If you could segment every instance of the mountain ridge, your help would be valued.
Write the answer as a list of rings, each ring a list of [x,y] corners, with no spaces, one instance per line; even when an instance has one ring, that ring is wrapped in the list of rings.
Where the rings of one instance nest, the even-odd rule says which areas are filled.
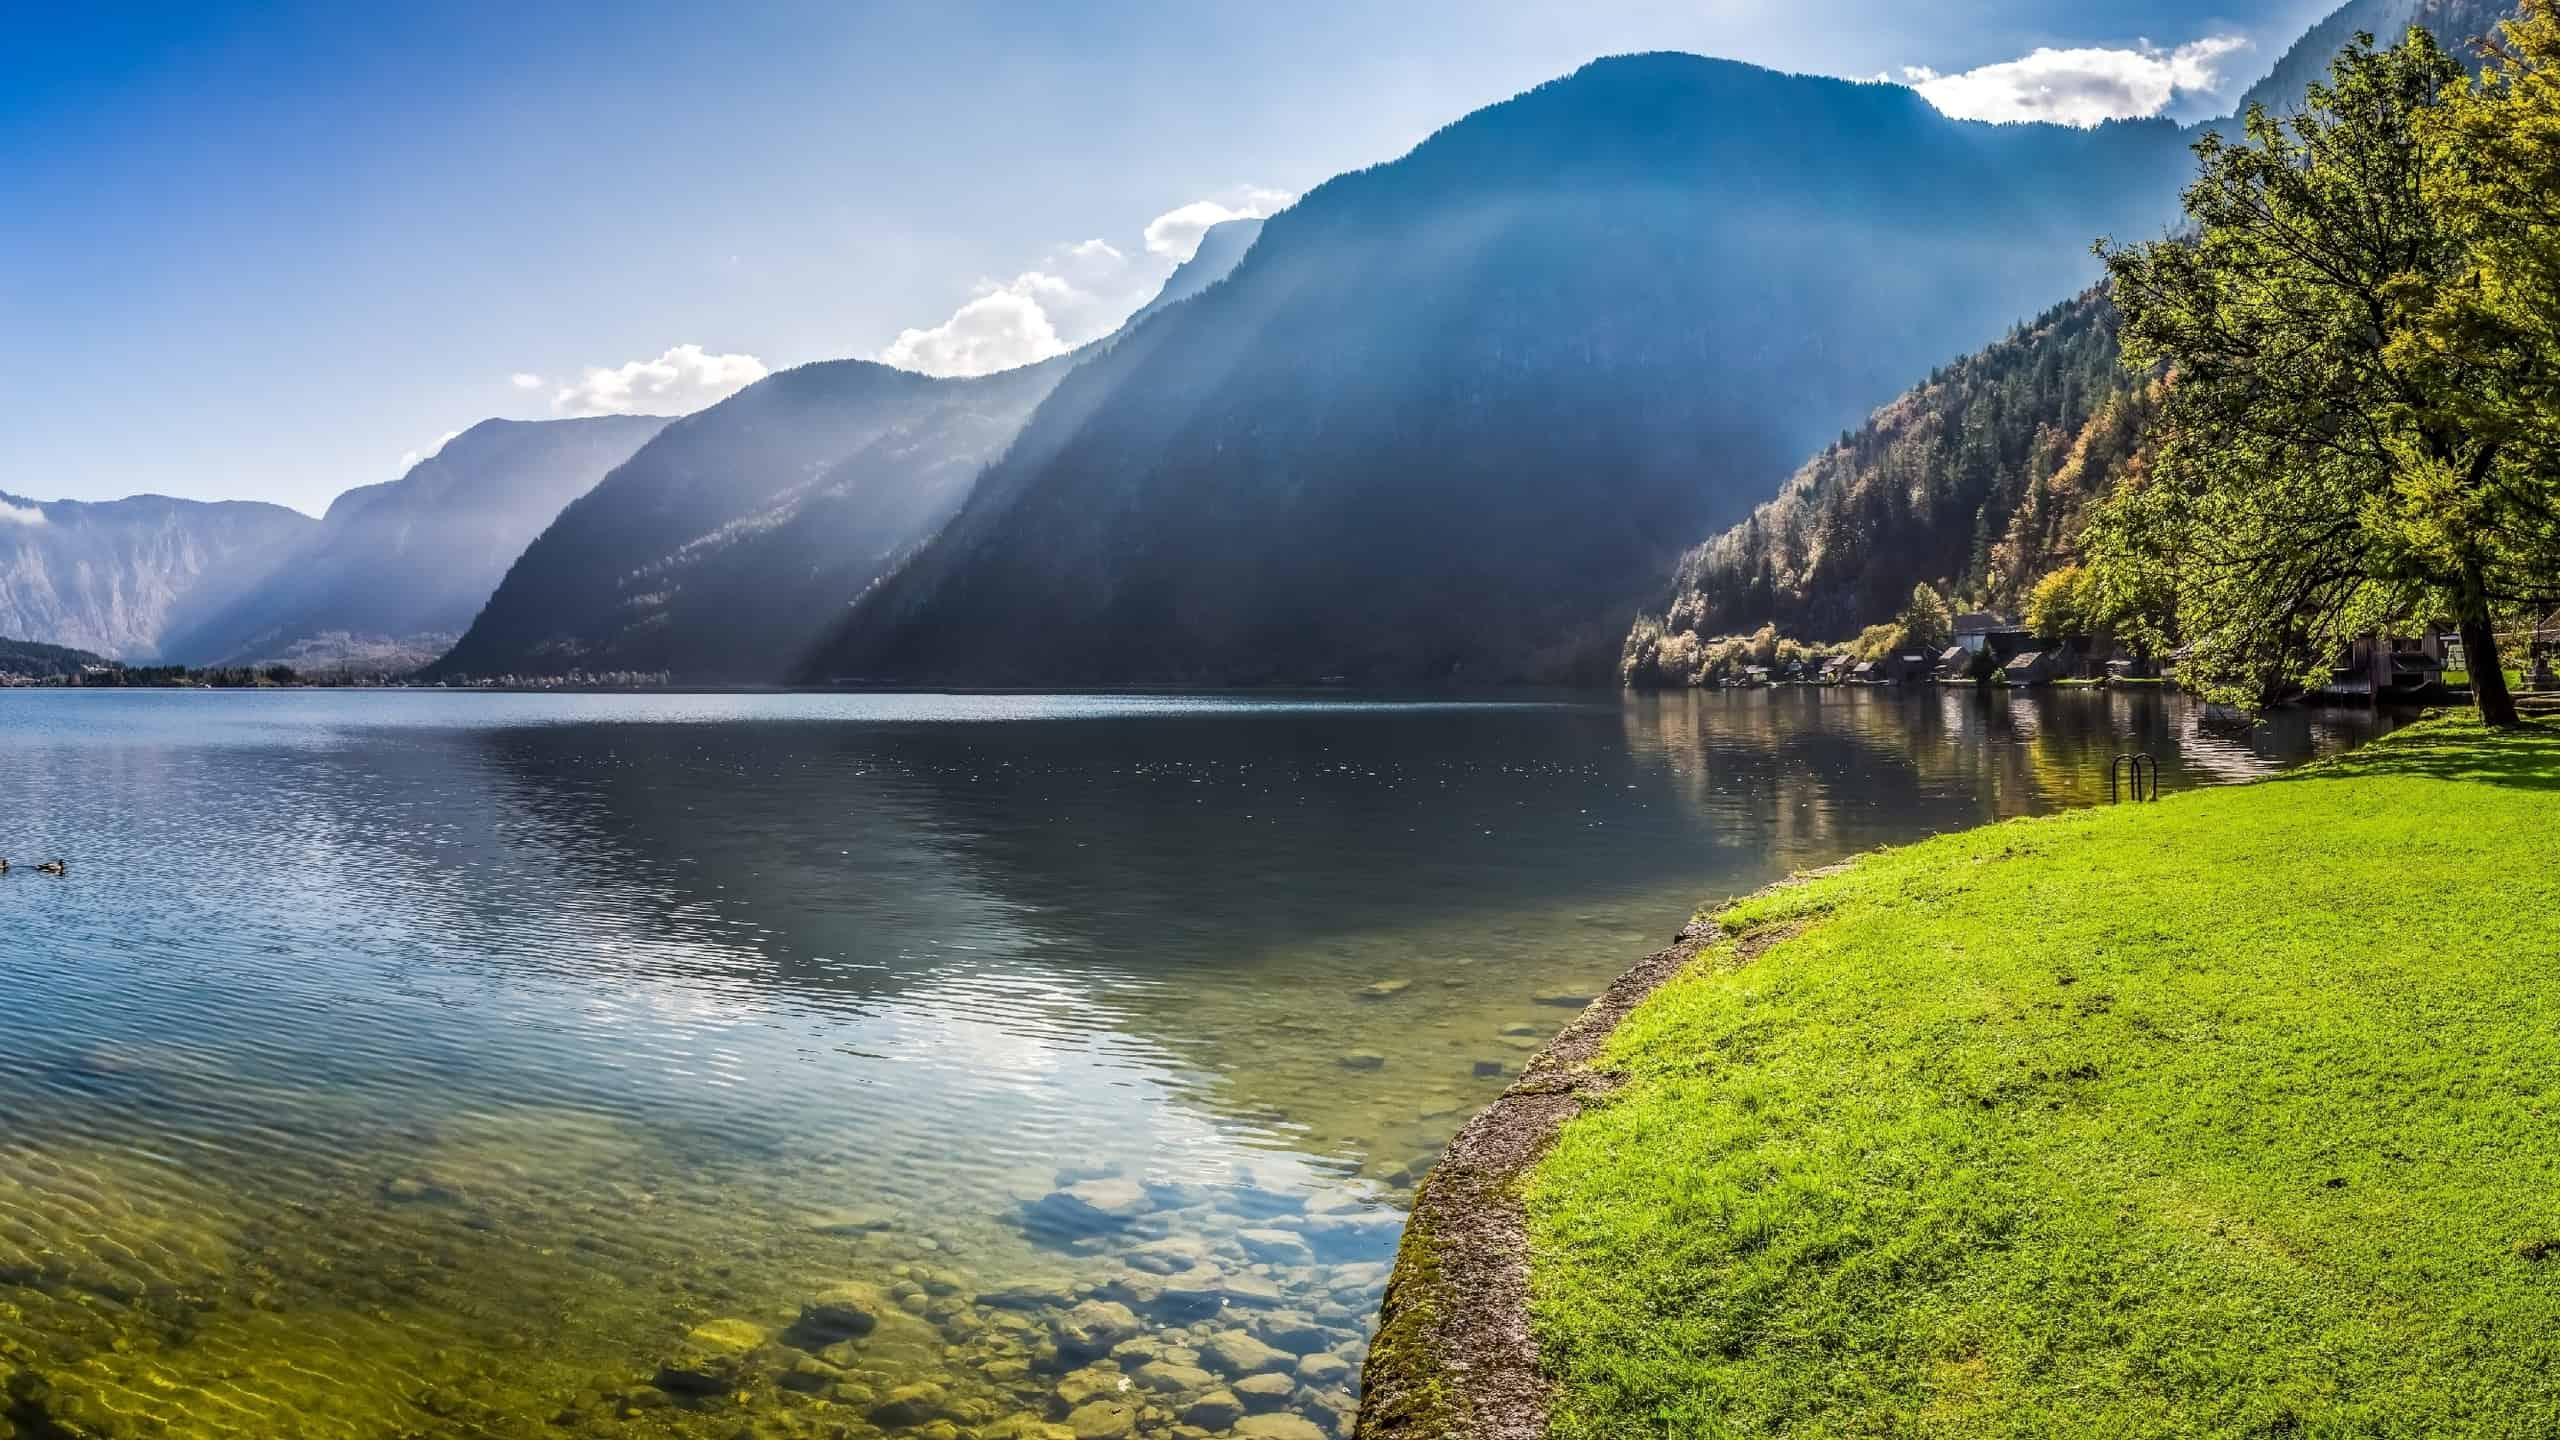
[[[590,489],[669,422],[661,416],[612,416],[534,421],[489,419],[469,427],[396,480],[353,488],[334,498],[314,532],[261,583],[224,606],[201,613],[170,638],[165,649],[174,658],[199,666],[287,662],[304,671],[352,668],[393,672],[411,670],[441,654],[472,620],[515,558],[567,503]]]
[[[1045,361],[979,377],[936,377],[862,360],[821,361],[777,373],[706,410],[673,423],[569,507],[523,551],[455,647],[422,672],[429,679],[610,670],[673,674],[692,681],[761,684],[783,681],[823,628],[960,509],[987,464],[1005,451],[1064,374],[1213,289],[1255,245],[1260,221],[1215,225],[1154,298],[1111,336]]]
[[[1451,124],[1400,158],[1331,179],[1274,219],[1227,282],[1070,374],[945,530],[860,604],[801,670],[802,679],[991,684],[1590,678],[1678,549],[1661,539],[1703,517],[1736,517],[1821,436],[1888,396],[1933,357],[1989,335],[2091,277],[2090,239],[2166,221],[2186,159],[2184,131],[2163,120],[2074,129],[1951,121],[1911,90],[1657,53],[1602,61]],[[1480,626],[1455,593],[1499,611],[1507,631]],[[1576,475],[1588,493],[1563,496],[1540,475]]]

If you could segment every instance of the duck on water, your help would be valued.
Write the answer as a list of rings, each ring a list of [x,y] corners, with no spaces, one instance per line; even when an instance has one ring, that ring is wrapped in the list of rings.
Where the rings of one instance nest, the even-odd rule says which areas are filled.
[[[35,868],[39,873],[56,876],[66,876],[68,872],[68,862],[59,858],[39,864]],[[0,858],[0,875],[7,875],[12,869],[10,862],[4,858]]]

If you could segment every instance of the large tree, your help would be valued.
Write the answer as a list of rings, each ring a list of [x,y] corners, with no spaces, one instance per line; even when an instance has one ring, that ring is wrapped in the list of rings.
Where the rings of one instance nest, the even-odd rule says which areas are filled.
[[[2484,587],[2496,602],[2538,609],[2560,604],[2560,2],[2527,0],[2487,46],[2489,64],[2483,76],[2419,118],[2432,201],[2450,217],[2470,247],[2470,269],[2463,283],[2448,288],[2413,344],[2458,363],[2473,383],[2453,397],[2462,422],[2498,446],[2499,458],[2483,486],[2471,491],[2439,484],[2440,504],[2408,506],[2400,521],[2411,542],[2451,553],[2463,543],[2455,528],[2473,532]]]
[[[2461,631],[2482,716],[2493,724],[2515,723],[2493,632],[2498,605],[2521,597],[2524,576],[2551,574],[2553,557],[2524,542],[2538,486],[2509,426],[2483,413],[2481,396],[2512,390],[2521,355],[2515,345],[2454,343],[2459,295],[2480,283],[2476,228],[2432,165],[2439,108],[2465,90],[2465,70],[2421,29],[2387,50],[2360,35],[2298,115],[2278,118],[2253,108],[2241,139],[2209,134],[2197,147],[2201,174],[2186,196],[2192,233],[2102,253],[2114,281],[2128,362],[2171,369],[2158,472],[2121,492],[2092,526],[2091,550],[2110,589],[2166,588],[2192,651],[2188,672],[2209,694],[2256,703],[2315,680],[2353,634],[2406,619],[2449,615]]]

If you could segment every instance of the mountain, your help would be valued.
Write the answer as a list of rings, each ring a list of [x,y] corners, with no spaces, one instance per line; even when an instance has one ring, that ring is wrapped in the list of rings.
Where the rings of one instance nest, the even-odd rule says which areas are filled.
[[[140,662],[163,658],[163,640],[186,616],[226,605],[265,579],[315,529],[318,522],[282,506],[248,502],[209,503],[145,495],[109,502],[36,502],[0,492],[0,633]]]
[[[2243,95],[2233,115],[2245,115],[2254,104],[2279,115],[2300,109],[2312,83],[2326,83],[2331,62],[2360,32],[2374,35],[2381,44],[2395,43],[2414,25],[2423,25],[2454,54],[2476,61],[2475,42],[2517,11],[2513,0],[2351,0],[2315,25],[2280,58],[2271,72]]]
[[[462,433],[396,481],[347,491],[334,502],[314,533],[262,583],[223,606],[206,608],[168,638],[165,653],[199,666],[286,662],[308,671],[341,668],[411,670],[443,653],[469,624],[517,556],[569,502],[590,489],[668,423],[659,417],[612,416],[538,422],[488,420]]]
[[[2129,374],[2120,366],[2115,313],[2102,290],[2088,290],[1987,348],[1939,369],[1806,462],[1771,501],[1683,555],[1659,608],[1638,619],[1625,654],[1640,681],[1651,674],[1645,651],[1666,636],[1735,634],[1773,623],[1789,634],[1818,640],[1844,638],[1898,613],[1918,583],[1936,584],[1967,601],[2015,611],[2040,576],[2078,559],[2077,538],[2091,506],[2148,463],[2158,396],[2153,377]],[[2290,113],[2359,31],[2391,41],[2422,23],[2458,52],[2513,11],[2495,0],[2354,0],[2312,29],[2242,101]]]
[[[1011,436],[1066,365],[1062,359],[981,379],[942,380],[863,361],[825,362],[775,374],[705,411],[672,424],[567,509],[521,554],[455,648],[424,673],[428,678],[623,670],[670,671],[688,680],[750,682],[774,680],[843,605],[956,507],[980,468]]]
[[[2070,560],[2088,507],[2146,461],[2148,423],[2156,410],[2155,383],[2120,366],[2116,312],[2101,288],[2060,306],[1986,349],[1942,368],[1819,453],[1748,518],[1687,552],[1674,573],[1666,606],[1637,624],[1637,650],[1646,636],[1739,634],[1772,622],[1791,636],[1842,638],[1898,612],[1923,581],[1995,607],[2014,608],[2037,578]]]
[[[669,672],[689,682],[779,682],[854,599],[958,510],[982,470],[1009,445],[1033,411],[1079,361],[1116,343],[1108,339],[1079,352],[1000,374],[970,379],[936,378],[862,361],[823,362],[770,376],[714,407],[670,425],[557,518],[522,554],[459,643],[424,674],[429,678],[618,671]],[[1257,222],[1215,226],[1133,326],[1208,289],[1252,246]]]
[[[1608,59],[1449,126],[1397,161],[1332,180],[1274,219],[1226,282],[1147,322],[1067,375],[949,527],[851,613],[803,669],[804,678],[1009,684],[1592,678],[1608,673],[1626,617],[1653,594],[1689,538],[1739,518],[1807,452],[1944,355],[1982,342],[2094,278],[2093,238],[2157,232],[2190,165],[2185,132],[2163,121],[2075,129],[1952,121],[1904,87],[1792,76],[1690,55]]]
[[[1122,324],[1122,334],[1158,313],[1191,298],[1229,275],[1257,242],[1265,222],[1259,218],[1220,222],[1205,231],[1192,258],[1180,265],[1155,297]]]

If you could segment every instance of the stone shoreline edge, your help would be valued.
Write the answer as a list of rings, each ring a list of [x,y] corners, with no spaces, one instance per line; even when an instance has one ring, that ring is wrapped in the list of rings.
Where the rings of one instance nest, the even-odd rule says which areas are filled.
[[[1354,1440],[1541,1440],[1546,1428],[1550,1387],[1541,1369],[1529,1315],[1529,1252],[1519,1183],[1589,1098],[1614,1090],[1625,1077],[1593,1066],[1619,1024],[1662,985],[1691,969],[1700,956],[1723,949],[1736,967],[1802,930],[1800,925],[1775,926],[1738,935],[1719,928],[1712,915],[1752,897],[1739,897],[1690,921],[1667,947],[1623,973],[1528,1064],[1499,1098],[1467,1122],[1426,1178],[1409,1215],[1364,1369]],[[1845,864],[1791,875],[1754,896],[1797,886],[1845,868]]]

